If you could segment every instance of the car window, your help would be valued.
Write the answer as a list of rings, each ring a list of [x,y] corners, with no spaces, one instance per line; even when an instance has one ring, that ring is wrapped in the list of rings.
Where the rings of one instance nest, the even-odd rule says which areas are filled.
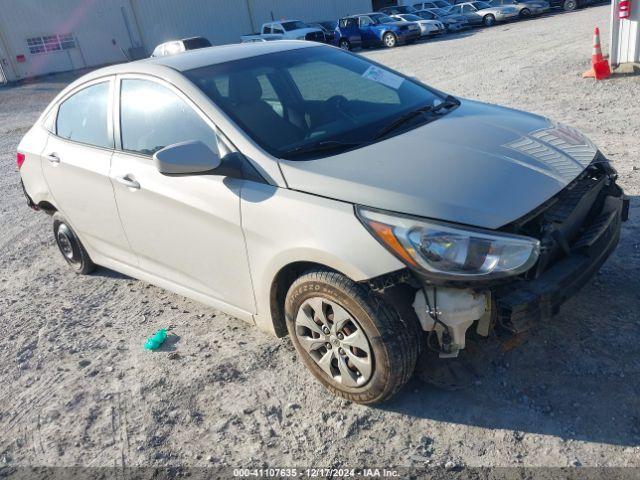
[[[332,97],[338,92],[350,101],[367,101],[373,99],[380,103],[399,104],[400,100],[396,90],[377,82],[361,82],[361,74],[340,67],[334,64],[319,60],[307,62],[290,68],[289,73],[303,98],[307,101],[325,101]],[[344,87],[349,84],[353,85],[352,90]]]
[[[468,4],[464,4],[466,5],[463,5],[463,12],[466,13],[470,13],[475,11],[474,7]]]
[[[436,105],[444,100],[438,94],[382,66],[373,64],[364,58],[346,53],[341,50],[327,47],[309,47],[279,52],[202,67],[184,72],[187,77],[216,103],[248,135],[272,155],[282,158],[289,158],[291,151],[318,142],[358,143],[376,141],[376,132],[400,116],[417,107]],[[275,91],[286,106],[286,115],[280,115],[268,97],[268,89],[263,86],[262,75],[274,80]],[[217,84],[217,78],[228,78],[228,97],[222,97],[220,89],[210,87]],[[417,122],[426,120],[419,116]]]
[[[278,26],[275,26],[274,24],[272,31],[273,34],[284,34],[284,30]]]
[[[269,34],[271,33],[271,29],[270,25],[264,25],[263,28],[262,33],[265,34]]]
[[[122,146],[124,150],[150,155],[167,146],[181,142],[199,140],[208,145],[213,151],[217,152],[217,142],[215,133],[196,111],[175,93],[168,88],[151,81],[138,79],[123,79],[121,88],[120,117]]]
[[[372,24],[373,23],[371,19],[368,17],[359,17],[359,25],[362,26],[368,26]]]
[[[109,121],[108,108],[110,97],[110,82],[103,82],[85,88],[64,101],[59,107],[56,123],[56,133],[59,137],[99,147],[113,148],[113,142],[109,132]]]

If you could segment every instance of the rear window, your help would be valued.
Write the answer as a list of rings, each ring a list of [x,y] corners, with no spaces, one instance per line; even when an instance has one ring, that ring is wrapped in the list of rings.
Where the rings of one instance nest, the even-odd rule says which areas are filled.
[[[64,101],[59,107],[56,123],[56,134],[62,138],[103,148],[113,148],[113,142],[109,130],[108,106],[110,98],[110,82],[103,82],[85,88]]]
[[[187,50],[191,50],[195,49],[211,47],[212,45],[209,40],[203,37],[195,37],[197,38],[192,38],[184,40],[184,45]]]

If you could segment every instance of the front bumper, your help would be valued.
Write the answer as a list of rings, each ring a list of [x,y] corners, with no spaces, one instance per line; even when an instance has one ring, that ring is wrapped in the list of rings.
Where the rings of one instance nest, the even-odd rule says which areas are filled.
[[[572,246],[569,254],[533,280],[523,280],[496,288],[493,293],[496,301],[498,321],[504,326],[515,332],[526,331],[536,322],[550,317],[558,312],[560,305],[574,295],[598,270],[615,249],[620,237],[621,223],[628,218],[629,200],[618,187],[616,194],[606,196],[601,211]]]

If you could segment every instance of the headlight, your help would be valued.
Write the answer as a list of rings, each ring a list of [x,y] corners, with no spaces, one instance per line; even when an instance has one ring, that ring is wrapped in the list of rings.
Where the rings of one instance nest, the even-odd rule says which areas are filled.
[[[482,280],[499,278],[523,273],[532,267],[538,259],[540,248],[540,241],[528,237],[460,226],[403,215],[393,214],[357,206],[356,212],[359,219],[372,234],[391,252],[411,268],[419,272],[435,278],[458,280]]]

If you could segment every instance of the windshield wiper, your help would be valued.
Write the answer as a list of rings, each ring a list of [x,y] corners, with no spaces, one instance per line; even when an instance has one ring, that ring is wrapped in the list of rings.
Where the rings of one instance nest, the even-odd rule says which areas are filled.
[[[378,139],[383,137],[394,130],[413,119],[419,116],[432,111],[435,107],[428,105],[410,111],[398,117],[390,123],[382,128],[375,134],[374,139]]]
[[[292,148],[281,153],[281,157],[288,157],[314,153],[325,152],[333,150],[344,150],[362,145],[364,142],[345,142],[333,140],[326,140],[308,144],[302,145]]]
[[[428,113],[437,114],[440,110],[444,109],[448,110],[460,104],[460,102],[452,96],[450,95],[446,97],[444,101],[437,105],[428,105],[414,109],[402,115],[378,131],[374,137],[376,140],[383,137],[393,131],[415,118]]]

